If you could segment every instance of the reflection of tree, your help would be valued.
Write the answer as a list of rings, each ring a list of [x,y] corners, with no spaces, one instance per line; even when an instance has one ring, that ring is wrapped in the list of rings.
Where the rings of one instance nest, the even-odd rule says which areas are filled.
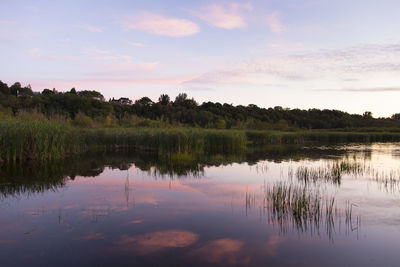
[[[280,161],[288,160],[313,159],[318,159],[331,153],[341,154],[345,151],[332,150],[327,153],[325,149],[322,154],[321,151],[316,149],[299,149],[298,147],[282,146],[277,146],[266,149],[260,149],[256,151],[249,151],[245,153],[224,155],[220,154],[205,155],[195,154],[163,154],[144,152],[140,153],[136,152],[102,153],[90,153],[77,157],[69,158],[63,161],[56,161],[44,163],[38,162],[26,162],[22,165],[4,165],[0,167],[0,197],[27,195],[34,193],[40,193],[50,190],[54,191],[63,187],[68,179],[74,180],[76,176],[89,177],[95,177],[99,175],[103,172],[105,167],[110,167],[114,169],[127,170],[133,165],[143,171],[146,171],[155,177],[174,177],[183,178],[187,176],[198,177],[203,176],[204,168],[212,166],[220,166],[235,163],[242,163],[247,162],[251,165],[255,164],[261,160]]]

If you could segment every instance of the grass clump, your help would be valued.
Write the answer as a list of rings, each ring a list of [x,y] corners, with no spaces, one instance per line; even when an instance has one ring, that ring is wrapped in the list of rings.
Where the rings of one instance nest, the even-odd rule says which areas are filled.
[[[45,120],[23,121],[25,120],[5,120],[0,122],[0,159],[3,161],[14,162],[26,159],[40,159],[38,160],[63,158],[67,153],[79,150],[80,142],[79,137],[75,135],[71,127],[65,124],[56,123]]]

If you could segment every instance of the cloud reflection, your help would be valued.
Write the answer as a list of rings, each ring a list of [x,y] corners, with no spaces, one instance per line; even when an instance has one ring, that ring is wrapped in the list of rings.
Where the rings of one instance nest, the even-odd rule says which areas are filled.
[[[207,262],[216,264],[217,263],[221,263],[233,265],[240,264],[248,264],[251,258],[247,257],[244,257],[239,254],[243,246],[243,242],[241,241],[228,238],[223,238],[225,239],[220,239],[212,241],[197,249],[188,254],[191,257],[195,257]]]
[[[192,232],[184,230],[167,230],[163,231],[160,231],[148,233],[142,235],[134,236],[123,235],[118,243],[121,251],[131,252],[131,251],[140,253],[141,254],[149,254],[170,248],[181,248],[186,247],[191,245],[197,241],[199,237],[198,235]]]
[[[272,257],[276,257],[278,254],[278,248],[285,240],[286,239],[278,235],[273,235],[267,242],[265,246],[265,250],[266,250],[268,255]]]

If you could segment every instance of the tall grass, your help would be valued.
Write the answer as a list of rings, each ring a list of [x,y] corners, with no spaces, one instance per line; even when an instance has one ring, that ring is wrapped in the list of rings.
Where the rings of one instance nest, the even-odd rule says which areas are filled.
[[[62,158],[71,153],[79,153],[94,149],[101,151],[128,150],[128,149],[145,150],[153,150],[162,153],[238,153],[245,150],[246,146],[246,137],[243,131],[213,130],[189,129],[162,129],[128,128],[84,129],[71,127],[67,124],[63,124],[52,122],[45,120],[29,121],[23,120],[5,120],[0,122],[0,160],[10,162],[32,159],[39,160]]]
[[[377,142],[393,142],[400,141],[400,133],[391,131],[358,132],[338,131],[327,131],[312,130],[308,131],[282,132],[276,131],[246,131],[246,137],[250,143],[255,145],[276,144],[302,144],[311,142],[328,143],[343,143],[360,142],[364,143]]]
[[[41,160],[62,158],[69,154],[80,153],[90,150],[105,151],[132,150],[149,150],[164,153],[237,153],[245,151],[248,144],[252,144],[256,147],[271,144],[302,144],[306,142],[332,142],[389,141],[400,140],[400,133],[394,132],[383,133],[321,132],[278,132],[204,129],[194,128],[88,128],[72,127],[66,122],[56,122],[41,118],[35,120],[27,119],[6,119],[0,121],[0,161],[13,162],[30,159]]]
[[[163,153],[234,153],[242,151],[246,148],[246,137],[244,133],[240,131],[218,130],[180,129],[157,129],[135,128],[117,129],[85,130],[80,133],[83,138],[86,145],[91,146],[103,145],[105,149],[113,150],[118,149],[125,149],[154,150]]]
[[[0,122],[0,159],[3,161],[14,162],[26,159],[40,159],[38,160],[63,158],[68,152],[79,151],[79,136],[75,135],[73,131],[69,126],[44,120],[31,121],[17,120],[4,120]]]

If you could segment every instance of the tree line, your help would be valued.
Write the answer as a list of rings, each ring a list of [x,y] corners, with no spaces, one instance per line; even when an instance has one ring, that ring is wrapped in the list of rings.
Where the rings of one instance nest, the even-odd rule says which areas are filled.
[[[127,126],[131,125],[144,126],[165,126],[169,125],[224,129],[257,129],[261,130],[323,129],[370,128],[400,128],[400,114],[395,114],[390,118],[373,118],[372,113],[367,111],[363,115],[351,114],[339,110],[317,109],[304,110],[283,108],[279,106],[272,108],[264,108],[251,104],[246,106],[223,103],[205,102],[201,104],[190,98],[185,93],[181,93],[172,100],[167,94],[161,94],[156,102],[147,97],[138,98],[132,105],[121,105],[112,101],[106,101],[100,92],[86,90],[78,91],[74,88],[66,92],[58,92],[54,89],[45,89],[39,93],[34,93],[29,85],[24,87],[18,81],[10,86],[0,80],[0,113],[15,116],[24,113],[30,113],[35,112],[49,119],[57,118],[84,124],[98,123],[98,124]]]

